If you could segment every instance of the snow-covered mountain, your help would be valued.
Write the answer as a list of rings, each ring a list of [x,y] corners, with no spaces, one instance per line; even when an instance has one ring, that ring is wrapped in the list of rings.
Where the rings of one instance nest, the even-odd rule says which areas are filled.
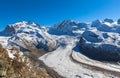
[[[15,45],[20,47],[18,48],[24,49],[27,45],[28,43],[30,47],[34,47],[38,49],[44,49],[46,51],[52,51],[52,49],[54,49],[56,45],[55,46],[55,41],[50,37],[52,36],[48,34],[46,30],[43,29],[43,28],[36,24],[32,22],[20,22],[10,25],[8,25],[4,31],[1,32],[4,33],[6,35],[11,36],[8,41],[9,42],[8,45]],[[52,46],[52,47],[49,46],[53,45]]]
[[[78,35],[84,31],[89,25],[90,24],[76,22],[71,20],[65,20],[57,24],[55,24],[52,28],[51,26],[48,32],[51,34],[56,35],[67,35],[74,36]]]
[[[120,78],[120,27],[120,20],[119,18],[117,22],[115,22],[111,19],[106,19],[102,21],[100,20],[96,20],[90,23],[77,22],[69,20],[65,20],[50,27],[46,27],[38,25],[33,22],[20,22],[13,24],[9,25],[1,32],[0,33],[0,42],[3,46],[5,48],[8,50],[10,58],[14,59],[14,54],[10,53],[9,49],[13,47],[15,47],[21,51],[25,54],[31,57],[35,61],[36,65],[40,67],[41,69],[41,62],[37,62],[39,61],[43,61],[45,65],[46,65],[51,69],[56,72],[60,75],[59,78],[65,77],[66,78]],[[58,78],[58,76],[56,73],[55,76],[51,76],[54,78]],[[45,66],[44,70],[46,69],[46,72],[47,71],[46,67]]]

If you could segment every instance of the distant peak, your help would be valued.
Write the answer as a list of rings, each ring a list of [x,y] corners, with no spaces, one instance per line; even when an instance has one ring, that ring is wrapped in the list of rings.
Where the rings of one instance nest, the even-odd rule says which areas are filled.
[[[7,35],[11,35],[9,36],[16,34],[16,32],[20,30],[20,31],[29,29],[33,29],[37,27],[38,28],[40,28],[40,25],[33,23],[35,22],[28,21],[30,22],[23,21],[21,22],[19,22],[12,24],[7,25],[6,27],[2,32]]]
[[[31,21],[26,22],[28,21],[21,21],[23,22],[19,22],[12,24],[10,24],[7,26],[15,28],[15,30],[18,29],[22,27],[31,27],[29,26],[34,27],[38,27],[39,29],[40,25],[35,23]]]
[[[72,22],[72,20],[64,20],[61,22],[67,23]]]
[[[102,21],[100,20],[96,20],[94,21],[93,21],[91,26],[93,27],[97,27],[101,25],[102,23]]]
[[[58,27],[61,26],[66,26],[71,25],[72,26],[77,24],[75,21],[71,20],[65,20],[57,24],[54,25]]]
[[[114,23],[112,22],[114,22],[113,19],[106,18],[105,20],[104,18],[104,22]]]

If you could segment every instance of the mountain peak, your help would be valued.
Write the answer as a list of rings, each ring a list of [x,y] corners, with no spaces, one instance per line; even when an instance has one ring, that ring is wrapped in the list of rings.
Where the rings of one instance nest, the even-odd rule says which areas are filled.
[[[74,26],[78,24],[72,20],[65,20],[59,23],[54,25],[55,28],[59,29],[64,28],[62,29],[66,28],[70,27],[70,29],[73,25]]]
[[[114,23],[112,22],[114,22],[113,19],[106,18],[105,20],[104,18],[104,22]]]
[[[102,21],[100,20],[96,20],[92,22],[91,26],[93,27],[97,27],[101,25],[102,23]]]
[[[15,27],[17,26],[21,27],[20,26],[24,27],[25,26],[39,26],[39,25],[31,21],[25,22],[27,21],[21,21],[23,22],[18,22],[14,24],[10,24],[10,25]]]
[[[4,33],[6,35],[10,35],[10,36],[14,34],[18,31],[20,30],[21,31],[31,29],[40,28],[40,25],[37,24],[33,22],[29,21],[30,22],[23,21],[22,22],[18,22],[14,24],[10,24],[6,26],[5,30],[2,31],[2,33]]]

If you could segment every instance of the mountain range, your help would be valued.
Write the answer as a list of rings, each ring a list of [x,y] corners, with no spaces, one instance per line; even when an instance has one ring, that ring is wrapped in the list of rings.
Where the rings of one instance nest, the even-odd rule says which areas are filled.
[[[46,76],[42,77],[38,76],[31,76],[28,78],[81,78],[120,78],[120,20],[119,18],[116,22],[111,19],[105,18],[107,19],[101,20],[96,20],[92,22],[88,23],[72,21],[73,20],[65,20],[51,26],[50,27],[44,26],[39,25],[33,22],[25,22],[27,21],[20,22],[13,24],[7,25],[5,29],[4,30],[0,32],[0,43],[6,51],[8,53],[8,57],[13,60],[16,58],[16,52],[12,50],[14,49],[13,48],[19,52],[17,53],[22,53],[17,56],[18,57],[20,57],[24,55],[32,61],[36,67],[39,67],[41,71],[45,73]],[[25,60],[25,58],[20,58],[21,60]],[[29,67],[30,70],[30,66],[26,66]],[[39,71],[38,69],[35,70]],[[32,70],[35,68],[31,69]],[[24,77],[27,78],[26,76]]]

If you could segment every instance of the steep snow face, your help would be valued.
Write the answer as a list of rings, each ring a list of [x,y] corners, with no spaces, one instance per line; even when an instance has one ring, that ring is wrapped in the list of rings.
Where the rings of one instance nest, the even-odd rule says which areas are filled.
[[[102,22],[103,21],[97,20],[96,20],[92,22],[91,27],[97,27],[101,26]]]
[[[82,37],[84,37],[87,41],[95,43],[100,42],[103,40],[102,34],[101,33],[96,30],[98,29],[88,29],[90,30],[86,30],[82,35]]]
[[[74,36],[82,33],[88,25],[85,23],[79,23],[69,20],[65,20],[61,22],[57,24],[56,24],[52,27],[49,29],[49,33],[51,34],[60,35],[73,35],[71,36],[75,35]]]

